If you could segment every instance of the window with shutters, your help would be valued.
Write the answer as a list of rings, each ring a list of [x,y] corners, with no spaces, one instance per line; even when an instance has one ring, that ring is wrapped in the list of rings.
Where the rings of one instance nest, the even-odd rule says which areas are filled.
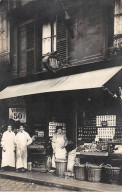
[[[55,22],[46,24],[43,24],[42,29],[42,55],[44,55],[48,53],[50,53],[56,51],[56,20]]]

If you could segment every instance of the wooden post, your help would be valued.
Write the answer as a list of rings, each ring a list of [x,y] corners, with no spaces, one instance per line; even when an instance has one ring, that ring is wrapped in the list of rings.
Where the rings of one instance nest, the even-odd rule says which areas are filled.
[[[77,102],[76,98],[75,98],[73,106],[73,132],[74,144],[76,148],[77,146]]]

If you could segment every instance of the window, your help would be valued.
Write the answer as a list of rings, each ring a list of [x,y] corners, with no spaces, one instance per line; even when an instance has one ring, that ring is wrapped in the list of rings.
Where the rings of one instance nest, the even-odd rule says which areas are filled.
[[[12,53],[13,55],[12,60],[13,70],[15,77],[18,73],[19,77],[33,74],[34,72],[38,72],[42,70],[41,63],[41,56],[47,54],[48,52],[52,52],[56,51],[57,48],[56,43],[57,36],[56,35],[56,21],[52,23],[44,24],[40,24],[40,20],[36,20],[32,20],[26,21],[14,27],[14,32],[15,33],[11,34],[13,42],[12,47]]]
[[[34,36],[34,22],[29,22],[31,23],[28,23],[24,25],[19,26],[19,43],[18,41],[19,47],[18,51],[19,53],[19,63],[18,61],[19,65],[19,73],[23,73],[25,72],[26,74],[31,73],[34,71],[35,59],[35,46],[34,41],[35,43]]]
[[[48,53],[50,53],[56,51],[56,22],[54,22],[52,23],[44,24],[42,27],[42,55],[44,55]]]

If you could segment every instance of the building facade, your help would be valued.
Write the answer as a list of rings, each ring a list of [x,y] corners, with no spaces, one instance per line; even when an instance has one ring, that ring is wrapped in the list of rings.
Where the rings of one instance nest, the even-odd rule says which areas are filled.
[[[33,135],[36,130],[43,131],[46,137],[51,137],[55,130],[55,125],[61,125],[66,133],[69,140],[73,140],[73,148],[79,145],[83,142],[92,142],[97,138],[106,139],[105,135],[98,134],[98,130],[97,117],[103,116],[116,117],[116,124],[111,127],[116,129],[116,136],[122,137],[122,128],[119,122],[122,118],[121,100],[122,88],[121,70],[122,66],[122,0],[79,0],[75,1],[71,0],[15,0],[11,1],[0,1],[0,27],[0,80],[1,90],[0,95],[1,103],[1,124],[11,118],[28,124],[30,133]],[[110,119],[99,119],[104,122]]]

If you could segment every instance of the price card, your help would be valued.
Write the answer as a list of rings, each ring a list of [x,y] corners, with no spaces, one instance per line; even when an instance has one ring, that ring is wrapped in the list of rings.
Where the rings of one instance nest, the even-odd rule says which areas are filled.
[[[9,119],[12,119],[16,121],[20,121],[22,123],[26,123],[26,109],[24,108],[9,108]]]

